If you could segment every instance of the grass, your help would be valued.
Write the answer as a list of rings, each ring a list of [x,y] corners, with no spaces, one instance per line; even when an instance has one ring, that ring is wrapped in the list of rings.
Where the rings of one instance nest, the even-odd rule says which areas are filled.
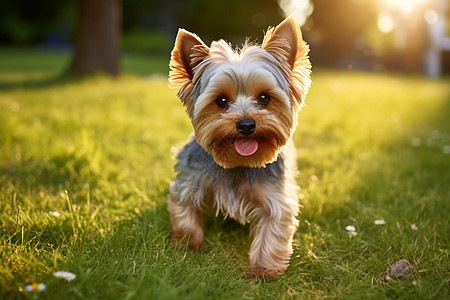
[[[83,79],[62,79],[57,76],[67,65],[69,54],[0,49],[0,298],[83,299],[301,299],[332,298],[355,299],[448,299],[450,275],[449,213],[450,209],[450,84],[448,79],[428,80],[414,76],[314,69],[312,89],[307,99],[308,105],[301,114],[295,137],[302,209],[299,231],[295,234],[294,253],[287,273],[274,280],[244,279],[249,246],[248,229],[228,220],[207,216],[204,250],[200,254],[170,247],[166,241],[171,229],[166,202],[168,183],[173,174],[170,149],[183,143],[191,133],[191,125],[173,91],[168,89],[165,76],[147,76],[153,73],[167,73],[167,60],[128,56],[122,62],[126,74],[115,80],[101,75]],[[401,259],[406,259],[414,266],[411,276],[384,284],[379,280],[387,267]],[[70,271],[78,275],[74,281],[64,282],[51,275],[58,270]],[[25,286],[34,282],[47,284],[47,289],[35,295],[25,291]],[[350,239],[345,230],[346,225],[355,225],[358,235]],[[374,225],[374,219],[386,219],[386,225]],[[410,229],[413,223],[419,230]]]

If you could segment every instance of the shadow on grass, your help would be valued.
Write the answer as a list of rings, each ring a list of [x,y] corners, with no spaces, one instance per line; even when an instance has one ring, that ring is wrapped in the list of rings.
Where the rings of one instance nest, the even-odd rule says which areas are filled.
[[[84,76],[80,76],[72,74],[64,73],[60,73],[55,75],[47,76],[43,76],[43,78],[30,78],[22,80],[6,81],[0,81],[0,91],[5,91],[21,89],[32,90],[51,88],[56,86],[60,86],[68,84],[75,84],[94,77],[101,76],[114,77],[105,73],[98,72],[94,74]]]
[[[299,217],[301,224],[295,239],[301,242],[295,249],[291,264],[293,268],[303,270],[313,282],[323,282],[332,278],[342,278],[342,286],[347,285],[345,289],[335,288],[345,294],[335,295],[340,298],[362,298],[365,293],[374,299],[377,292],[381,297],[406,298],[413,294],[418,298],[427,298],[430,294],[439,295],[447,295],[448,289],[445,284],[447,270],[450,266],[446,256],[448,245],[450,198],[449,182],[450,178],[450,96],[450,92],[434,115],[429,115],[405,130],[403,134],[385,144],[380,145],[380,151],[360,162],[350,185],[346,181],[350,178],[345,174],[336,174],[317,179],[321,186],[317,192],[324,203],[315,203],[315,199],[309,199],[304,205],[304,212]],[[413,274],[404,280],[396,281],[388,286],[381,283],[380,278],[387,267],[401,259],[407,259],[413,266]],[[345,227],[354,224],[358,233],[356,237],[348,238]],[[341,177],[346,185],[343,191],[336,187]],[[374,225],[375,219],[385,219],[386,225]],[[362,285],[367,288],[363,294],[356,290]],[[360,161],[357,153],[354,161]],[[322,268],[322,272],[318,272],[317,267]]]
[[[93,76],[103,75],[100,73],[95,73],[91,75],[83,76],[78,76],[68,73],[68,68],[71,58],[71,51],[63,51],[36,49],[20,49],[0,48],[0,90],[6,91],[16,89],[38,89],[77,82]],[[129,75],[141,77],[146,77],[155,75],[155,74],[167,77],[169,72],[169,64],[170,52],[165,55],[146,55],[134,53],[122,53],[119,61],[121,72],[119,76],[124,75]],[[104,74],[106,77],[111,75]]]
[[[71,255],[66,267],[82,274],[87,270],[91,270],[82,280],[100,283],[93,287],[86,284],[81,291],[84,296],[97,296],[101,293],[107,293],[106,298],[121,298],[132,295],[138,299],[156,299],[163,298],[178,299],[183,298],[202,299],[207,295],[218,296],[224,293],[238,297],[244,287],[231,289],[232,286],[247,284],[248,280],[242,280],[247,263],[246,254],[247,250],[240,252],[244,246],[239,245],[239,241],[245,240],[246,230],[241,227],[237,230],[236,223],[228,221],[220,221],[216,223],[215,219],[207,217],[208,226],[213,226],[206,231],[204,248],[199,252],[193,252],[184,247],[171,246],[168,239],[171,229],[170,220],[165,201],[159,203],[154,207],[145,211],[131,219],[121,222],[113,234],[107,236],[98,244]],[[114,287],[119,283],[127,288],[118,290]],[[214,228],[220,228],[217,232]]]
[[[418,218],[433,219],[443,221],[448,215],[450,208],[448,183],[450,182],[450,122],[448,118],[450,114],[450,90],[442,106],[436,114],[423,119],[420,124],[413,125],[405,135],[400,137],[396,142],[382,146],[382,152],[375,162],[366,164],[369,168],[363,170],[361,178],[351,192],[352,197],[363,205],[372,206],[376,203],[386,210],[386,208],[397,214],[412,220]]]

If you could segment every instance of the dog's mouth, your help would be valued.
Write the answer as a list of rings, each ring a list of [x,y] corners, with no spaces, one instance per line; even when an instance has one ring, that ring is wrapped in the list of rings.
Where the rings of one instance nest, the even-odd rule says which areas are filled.
[[[233,144],[236,151],[236,152],[242,156],[250,156],[257,152],[259,145],[258,140],[256,139],[252,139],[238,138],[234,140]]]
[[[232,168],[241,166],[248,167],[265,167],[267,163],[270,163],[274,161],[279,150],[279,141],[274,137],[269,137],[260,135],[256,135],[249,137],[231,135],[224,138],[218,138],[209,145],[209,153],[213,155],[215,162],[225,168]]]
[[[231,151],[242,157],[249,157],[256,154],[261,152],[257,150],[263,150],[262,148],[270,147],[276,149],[278,146],[278,141],[272,137],[273,138],[268,138],[264,136],[260,135],[252,135],[252,137],[237,136],[229,136],[225,138],[220,138],[215,140],[211,143],[209,147],[210,151],[214,148],[219,151],[223,151],[225,147],[227,148]]]

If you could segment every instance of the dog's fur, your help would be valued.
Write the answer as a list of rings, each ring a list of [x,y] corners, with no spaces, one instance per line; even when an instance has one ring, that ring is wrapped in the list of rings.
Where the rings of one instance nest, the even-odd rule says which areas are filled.
[[[286,271],[292,252],[292,239],[298,225],[297,215],[299,211],[297,195],[295,149],[291,139],[297,124],[297,115],[304,103],[304,99],[311,83],[308,45],[303,41],[299,27],[292,18],[288,18],[275,28],[269,28],[261,46],[247,45],[235,52],[224,40],[214,41],[209,48],[195,35],[182,29],[178,32],[170,63],[170,82],[172,87],[179,88],[178,94],[193,124],[195,135],[177,154],[176,177],[171,183],[168,204],[173,229],[171,239],[182,244],[188,243],[189,249],[198,250],[202,247],[204,227],[201,213],[206,209],[212,209],[243,224],[250,222],[253,240],[249,255],[250,268],[247,275],[272,278]]]

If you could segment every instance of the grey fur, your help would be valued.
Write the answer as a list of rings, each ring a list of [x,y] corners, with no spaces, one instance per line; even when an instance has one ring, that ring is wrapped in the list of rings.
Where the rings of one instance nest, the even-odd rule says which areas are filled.
[[[284,189],[288,191],[289,198],[297,200],[296,192],[297,188],[293,179],[296,173],[295,158],[295,150],[291,141],[282,149],[277,160],[263,168],[237,167],[228,169],[222,167],[215,162],[213,156],[207,152],[196,142],[195,137],[191,139],[176,155],[177,162],[175,166],[176,176],[175,180],[171,185],[171,193],[178,196],[179,204],[185,206],[193,206],[199,209],[206,207],[216,208],[216,214],[222,213],[225,217],[229,216],[243,223],[251,222],[252,207],[246,207],[251,197],[251,193],[247,195],[240,191],[242,185],[248,182],[252,191],[256,183],[265,186],[278,186],[281,193]],[[289,163],[294,165],[285,165]]]
[[[309,48],[302,39],[299,27],[292,18],[288,18],[274,29],[268,29],[261,47],[247,45],[240,51],[235,51],[224,41],[213,42],[209,48],[195,35],[184,30],[180,30],[172,53],[170,79],[172,87],[180,87],[178,95],[191,119],[194,129],[194,136],[176,155],[176,178],[171,182],[168,204],[173,229],[170,239],[176,243],[187,244],[189,249],[201,250],[204,232],[203,211],[210,208],[243,224],[251,222],[250,231],[253,238],[249,253],[249,276],[274,277],[283,273],[286,269],[293,251],[292,240],[299,223],[297,219],[299,209],[296,180],[297,169],[294,146],[291,139],[297,124],[297,115],[304,103],[304,98],[310,85],[310,63],[307,55]],[[242,141],[235,124],[250,117],[257,123],[254,135],[258,144],[257,151],[249,155],[241,151]],[[227,96],[228,104],[225,111],[210,110],[218,96]],[[258,103],[259,95],[268,92],[274,101],[268,106]],[[233,149],[224,149],[220,147],[233,147]]]

